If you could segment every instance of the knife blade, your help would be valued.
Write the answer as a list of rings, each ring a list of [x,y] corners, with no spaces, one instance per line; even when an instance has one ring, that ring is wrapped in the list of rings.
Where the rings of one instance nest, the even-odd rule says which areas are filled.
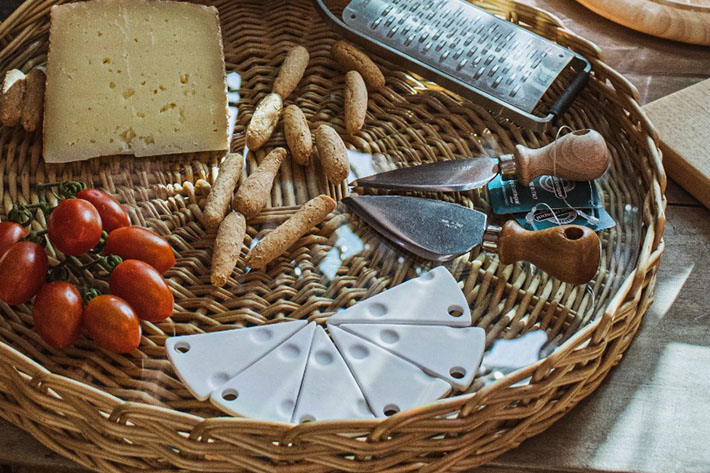
[[[593,278],[599,266],[601,246],[598,236],[591,229],[575,225],[565,225],[534,232],[525,230],[512,219],[500,227],[487,224],[487,214],[463,206],[438,200],[396,195],[351,195],[341,201],[380,234],[400,247],[425,259],[437,261],[448,261],[468,252],[482,244],[484,250],[497,254],[502,264],[511,264],[518,261],[530,262],[562,281],[574,284],[585,284]]]
[[[564,136],[542,148],[532,149],[517,144],[512,154],[491,158],[483,157],[443,161],[402,168],[376,174],[353,181],[349,185],[358,187],[416,191],[450,192],[463,191],[481,187],[500,174],[504,180],[517,179],[522,185],[527,185],[535,178],[542,175],[555,175],[561,178],[571,180],[592,180],[602,176],[608,167],[610,158],[608,149],[602,136],[594,130],[587,129],[573,132]]]

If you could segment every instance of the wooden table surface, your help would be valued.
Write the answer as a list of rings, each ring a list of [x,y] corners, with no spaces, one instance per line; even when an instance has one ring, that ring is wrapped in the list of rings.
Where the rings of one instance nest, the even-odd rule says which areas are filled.
[[[645,318],[639,334],[621,363],[595,392],[547,431],[472,473],[589,472],[641,472],[645,473],[710,472],[710,378],[706,375],[710,362],[710,299],[708,295],[710,272],[710,212],[670,180],[667,193],[668,203],[665,237],[666,247],[658,278],[655,302]],[[638,88],[643,101],[648,102],[683,88],[710,76],[710,48],[694,47],[655,38],[628,30],[593,14],[571,0],[522,0],[557,14],[575,33],[595,42],[604,50],[607,63],[628,77]],[[0,473],[86,472],[82,468],[45,448],[26,433],[0,420]],[[15,0],[0,0],[0,18],[5,18],[19,2]]]

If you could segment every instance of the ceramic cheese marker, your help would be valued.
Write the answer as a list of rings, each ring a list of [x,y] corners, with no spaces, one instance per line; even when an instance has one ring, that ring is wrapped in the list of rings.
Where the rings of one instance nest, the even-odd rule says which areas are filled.
[[[171,337],[166,340],[166,353],[178,376],[193,395],[200,400],[207,400],[212,392],[255,362],[306,325],[306,321],[296,321],[202,334]]]
[[[351,186],[397,190],[436,192],[446,192],[463,191],[482,187],[500,174],[503,180],[517,180],[524,185],[528,185],[534,178],[544,175],[553,175],[563,179],[578,181],[593,180],[602,176],[609,166],[610,158],[609,151],[603,138],[597,131],[586,129],[576,131],[566,135],[539,149],[531,149],[517,144],[512,154],[492,158],[484,157],[443,161],[407,167],[379,173],[350,182]]]
[[[496,341],[489,352],[484,358],[482,362],[485,368],[509,372],[519,369],[539,361],[541,357],[540,352],[543,346],[548,340],[547,333],[543,330],[536,330],[517,338],[508,340],[504,339]]]
[[[342,357],[324,329],[318,325],[315,332],[305,372],[292,420],[293,424],[315,421],[338,419],[370,419],[374,417],[361,391]]]
[[[209,400],[218,408],[231,415],[248,417],[268,421],[290,423],[292,418],[302,381],[316,324],[312,322],[262,358],[213,392]]]
[[[416,365],[430,375],[442,378],[460,390],[466,389],[474,379],[481,361],[485,347],[485,331],[478,327],[464,327],[458,328],[439,326],[391,325],[387,324],[342,324],[340,328],[369,341]]]
[[[330,325],[349,323],[423,324],[430,325],[467,326],[471,325],[471,315],[467,301],[456,280],[445,267],[441,266],[426,273],[358,303],[351,307],[336,313],[327,320]]]
[[[387,417],[400,411],[417,407],[433,402],[449,393],[452,385],[442,380],[428,375],[415,365],[370,342],[335,326],[329,326],[331,335],[374,413],[378,418]]]

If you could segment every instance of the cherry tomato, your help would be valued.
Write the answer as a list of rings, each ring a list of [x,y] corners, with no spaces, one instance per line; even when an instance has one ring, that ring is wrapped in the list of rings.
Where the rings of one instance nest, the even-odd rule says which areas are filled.
[[[139,318],[153,322],[161,321],[171,316],[173,309],[173,296],[161,274],[149,264],[138,260],[125,260],[112,271],[109,281],[109,285],[111,293],[126,300],[134,310]]]
[[[50,240],[54,246],[66,255],[78,256],[93,248],[99,243],[102,232],[101,218],[98,211],[90,202],[81,199],[71,198],[63,201],[53,209],[48,221],[47,229]]]
[[[32,313],[36,330],[47,344],[55,348],[64,348],[74,343],[79,335],[82,323],[83,305],[81,296],[77,288],[72,284],[62,281],[56,281],[43,285],[35,300]]]
[[[172,249],[167,241],[159,235],[147,229],[135,226],[118,228],[110,233],[106,240],[104,248],[104,253],[117,255],[125,260],[132,259],[143,261],[154,267],[162,275],[175,264],[175,257]]]
[[[89,201],[97,210],[101,218],[103,230],[109,233],[117,228],[126,227],[132,225],[126,211],[116,199],[110,195],[98,189],[86,189],[77,193],[77,198]]]
[[[0,222],[0,256],[4,255],[7,250],[14,244],[18,242],[22,238],[28,235],[29,232],[22,226],[17,223],[8,221]]]
[[[101,295],[92,299],[83,310],[84,326],[90,335],[100,347],[115,353],[128,353],[138,348],[141,338],[141,329],[139,320],[133,309],[125,300],[113,295]]]
[[[43,248],[39,244],[27,241],[17,243],[10,247],[0,260],[0,299],[10,305],[18,305],[29,301],[41,288],[46,278],[48,269],[48,258]]]

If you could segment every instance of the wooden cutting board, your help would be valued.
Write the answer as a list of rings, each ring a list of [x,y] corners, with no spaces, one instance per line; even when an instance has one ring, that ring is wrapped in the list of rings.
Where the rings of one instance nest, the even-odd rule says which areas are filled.
[[[658,130],[661,141],[661,149],[663,153],[664,166],[669,176],[707,207],[710,208],[710,78],[692,86],[647,104],[644,109]]]
[[[710,0],[576,0],[581,4],[598,14],[627,27],[652,35],[693,44],[710,45]]]

